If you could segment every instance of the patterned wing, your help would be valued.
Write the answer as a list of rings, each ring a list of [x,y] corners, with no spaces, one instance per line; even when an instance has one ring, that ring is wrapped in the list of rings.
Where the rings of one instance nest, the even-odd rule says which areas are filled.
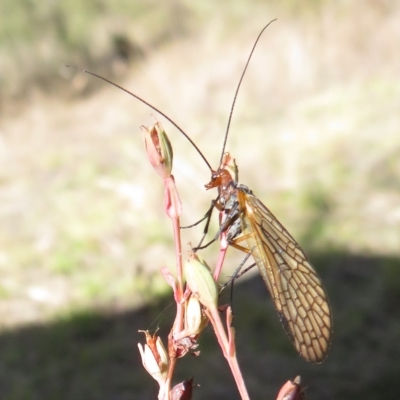
[[[239,201],[245,211],[242,217],[242,230],[256,263],[272,297],[281,322],[285,331],[299,353],[303,358],[310,362],[320,363],[325,359],[330,345],[332,329],[331,312],[326,294],[319,276],[309,263],[303,251],[294,239],[267,208],[252,193],[247,193],[239,189],[238,194]]]

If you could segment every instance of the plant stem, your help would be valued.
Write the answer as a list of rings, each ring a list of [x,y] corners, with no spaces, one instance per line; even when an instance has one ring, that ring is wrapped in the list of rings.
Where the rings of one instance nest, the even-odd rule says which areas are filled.
[[[236,351],[232,351],[234,348],[234,343],[230,343],[230,341],[227,336],[221,320],[220,315],[216,307],[212,309],[206,310],[207,315],[209,318],[212,324],[219,343],[224,355],[227,360],[232,372],[242,400],[250,400],[240,369],[236,355]],[[233,329],[229,325],[226,329]],[[234,338],[233,334],[228,335],[232,338]]]

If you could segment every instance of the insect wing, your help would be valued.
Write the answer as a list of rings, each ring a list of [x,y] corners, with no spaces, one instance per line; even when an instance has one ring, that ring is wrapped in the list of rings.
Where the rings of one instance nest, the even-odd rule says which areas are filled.
[[[288,336],[301,356],[310,362],[320,363],[325,359],[330,343],[332,328],[331,312],[326,294],[319,276],[309,263],[305,254],[294,239],[267,208],[252,194],[239,190],[238,197],[241,207],[245,211],[242,217],[242,231],[246,238],[248,247],[252,254],[272,297],[281,322]]]

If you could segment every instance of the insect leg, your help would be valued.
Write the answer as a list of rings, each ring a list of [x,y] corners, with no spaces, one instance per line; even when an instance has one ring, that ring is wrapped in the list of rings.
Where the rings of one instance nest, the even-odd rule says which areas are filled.
[[[241,276],[243,274],[241,274],[236,277],[234,276],[230,277],[232,278],[228,282],[228,283],[230,282],[231,287],[230,296],[230,301],[232,312],[232,314],[234,314],[233,307],[233,299],[234,281],[235,281],[237,277]],[[238,267],[237,271],[241,269],[242,268],[244,264],[250,256],[251,253],[249,253]],[[248,269],[247,267],[245,271],[249,270]],[[253,266],[255,265],[254,263]],[[236,270],[235,273],[236,275]]]
[[[229,229],[228,234],[228,240],[230,244],[230,240],[241,233],[240,221],[239,217],[240,213],[238,210],[239,206],[239,202],[235,202],[229,212],[225,217],[218,231],[213,239],[203,246],[201,245],[203,241],[208,230],[210,219],[207,222],[205,232],[202,239],[197,247],[193,249],[195,251],[203,249],[207,247],[215,241],[217,240],[220,235],[224,232]],[[218,209],[222,208],[215,199],[212,206]]]
[[[211,201],[211,205],[209,209],[207,211],[204,217],[195,223],[188,226],[182,227],[181,228],[181,229],[185,229],[190,228],[196,226],[203,221],[206,220],[206,223],[204,228],[202,237],[197,247],[193,249],[193,251],[197,251],[199,249],[207,247],[207,246],[215,241],[215,239],[214,239],[202,248],[201,246],[208,232],[211,219],[213,210],[215,208],[219,209],[218,202],[220,195],[218,195],[217,198]]]
[[[207,247],[216,241],[216,239],[215,238],[210,241],[204,245],[201,245],[203,241],[205,236],[203,236],[199,244],[200,245],[192,249],[193,251],[194,252],[207,248]]]
[[[207,219],[206,226],[204,230],[205,232],[207,228],[208,230],[209,221],[211,217],[213,209],[214,209],[214,202],[213,200],[210,207],[208,210],[205,215],[201,219],[194,223],[190,225],[185,226],[181,226],[180,229],[186,229],[191,228],[198,225],[200,223],[206,219]]]
[[[240,270],[243,266],[243,264],[247,261],[251,254],[250,252],[241,263],[229,280],[222,286],[221,291],[225,288],[230,284],[233,284],[234,281],[242,276],[247,272],[253,268],[255,265],[256,267],[256,263],[251,264],[250,266],[241,271]]]
[[[240,273],[241,270],[243,266],[251,256],[251,252],[249,252],[244,258],[236,269],[235,271],[227,282],[221,286],[220,292],[222,292],[230,283],[232,287],[231,291],[232,290],[233,292],[233,283],[236,279],[240,277],[246,272],[256,265],[255,263],[248,267]]]
[[[231,283],[233,284],[233,281],[239,278],[251,269],[257,264],[255,263],[252,264],[244,270],[242,272],[241,270],[243,266],[252,254],[255,249],[255,247],[254,246],[251,250],[247,247],[241,246],[239,243],[243,241],[247,240],[247,237],[252,234],[245,234],[247,235],[242,235],[238,238],[229,242],[230,246],[231,246],[237,249],[246,253],[247,253],[244,259],[237,268],[231,277],[228,282],[227,282],[222,286],[221,291],[224,289]]]
[[[230,303],[232,311],[232,315],[234,315],[233,306],[233,299],[234,281],[241,276],[250,269],[256,265],[255,263],[252,264],[239,274],[240,271],[249,258],[252,254],[253,248],[251,252],[250,250],[248,253],[239,265],[229,280],[221,287],[220,292],[220,293],[230,284],[231,288],[230,293]]]

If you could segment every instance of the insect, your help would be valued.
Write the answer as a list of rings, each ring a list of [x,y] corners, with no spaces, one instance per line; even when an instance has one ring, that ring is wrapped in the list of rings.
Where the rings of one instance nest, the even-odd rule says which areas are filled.
[[[281,323],[287,335],[300,355],[309,362],[320,363],[325,359],[330,346],[332,331],[332,318],[328,299],[320,278],[309,262],[304,252],[296,241],[272,213],[254,194],[248,187],[237,182],[238,178],[236,165],[232,168],[235,172],[235,180],[229,171],[229,165],[232,161],[229,153],[224,153],[218,171],[212,171],[211,181],[205,185],[206,189],[218,188],[218,196],[211,206],[216,208],[223,214],[219,230],[212,241],[197,249],[205,248],[223,233],[225,233],[227,242],[233,247],[244,252],[251,254],[271,295]],[[211,216],[209,211],[206,216]]]
[[[225,150],[232,114],[240,86],[255,48],[263,32],[274,21],[270,21],[260,32],[254,44],[236,90],[227,125],[219,168],[214,171],[205,157],[189,136],[168,116],[135,94],[112,82],[90,71],[82,70],[119,88],[156,111],[170,122],[186,137],[203,159],[211,172],[211,180],[205,185],[207,189],[218,188],[218,196],[204,218],[200,222],[207,218],[205,232],[207,231],[212,209],[217,208],[223,216],[216,238],[222,233],[226,233],[226,239],[230,245],[249,254],[253,257],[272,298],[281,323],[287,335],[300,355],[309,362],[320,363],[325,359],[330,346],[332,331],[332,318],[328,299],[320,278],[309,262],[304,252],[296,241],[270,211],[254,194],[248,187],[238,182],[237,169],[234,164],[234,179],[229,171],[231,158]]]
[[[229,153],[225,153],[225,149],[232,113],[239,88],[256,45],[267,25],[260,33],[253,47],[236,91],[226,131],[220,163],[218,170],[212,170],[211,181],[204,186],[208,189],[218,188],[218,198],[212,203],[222,214],[221,224],[216,238],[222,233],[226,233],[226,239],[230,245],[240,250],[251,254],[271,295],[281,323],[287,335],[300,355],[309,362],[320,363],[325,359],[330,346],[332,330],[332,321],[331,312],[327,296],[320,278],[309,262],[304,252],[296,241],[272,213],[254,194],[248,187],[237,182],[238,176],[236,164],[232,168],[235,173],[235,180],[228,169],[231,159]]]
[[[233,179],[227,168],[227,163],[230,157],[226,152],[219,170],[213,172],[210,182],[205,185],[207,189],[218,188],[219,199],[214,206],[224,214],[218,234],[225,232],[228,243],[238,249],[251,254],[271,295],[281,323],[286,333],[301,356],[308,361],[319,363],[325,359],[330,345],[332,328],[331,313],[328,300],[320,278],[309,262],[304,252],[296,241],[271,212],[254,194],[249,188]]]

